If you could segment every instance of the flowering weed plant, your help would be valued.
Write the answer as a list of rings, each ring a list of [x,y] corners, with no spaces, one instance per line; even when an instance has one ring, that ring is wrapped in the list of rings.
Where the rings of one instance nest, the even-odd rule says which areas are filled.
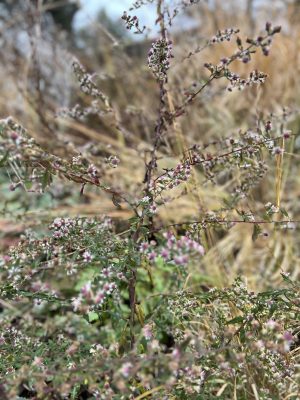
[[[154,39],[145,60],[157,89],[157,117],[150,143],[140,155],[144,165],[143,179],[130,185],[122,182],[122,154],[89,146],[69,156],[57,156],[45,148],[11,117],[0,121],[0,164],[9,184],[8,190],[42,198],[61,182],[74,186],[82,199],[88,190],[111,200],[116,210],[127,210],[130,216],[125,220],[97,214],[89,217],[62,215],[24,230],[15,244],[6,249],[0,259],[1,326],[0,331],[0,399],[196,399],[299,399],[300,288],[297,279],[282,268],[280,286],[265,285],[264,290],[253,291],[244,276],[238,273],[224,284],[215,283],[204,271],[205,259],[214,251],[212,231],[221,238],[240,225],[251,227],[250,240],[264,242],[272,229],[277,235],[296,234],[297,223],[281,205],[282,165],[286,150],[296,135],[288,127],[295,114],[287,110],[259,118],[252,127],[207,143],[187,143],[176,157],[168,140],[175,135],[176,127],[184,116],[192,116],[193,107],[204,92],[216,83],[226,95],[263,84],[268,76],[255,69],[244,77],[234,71],[234,65],[251,63],[257,51],[268,57],[273,39],[282,30],[268,22],[262,34],[252,39],[242,40],[236,27],[220,30],[202,46],[190,51],[186,58],[196,57],[204,48],[235,41],[236,48],[232,55],[224,57],[217,64],[207,61],[203,67],[205,80],[191,84],[191,88],[174,102],[170,101],[172,91],[176,89],[172,73],[177,61],[171,27],[175,18],[190,7],[197,7],[199,1],[136,1],[131,10],[123,14],[122,19],[128,29],[142,35],[146,29],[132,11],[156,2],[159,37]],[[78,60],[74,60],[73,69],[81,90],[91,101],[91,105],[62,110],[63,117],[85,121],[92,114],[101,118],[109,116],[117,133],[124,135],[121,118],[114,104]],[[189,219],[164,221],[160,212],[191,192],[194,196],[202,185],[221,186],[226,194],[220,206],[206,209],[201,206]],[[256,207],[252,199],[275,160],[276,166],[275,200]],[[231,266],[222,262],[217,274],[225,277]],[[196,180],[195,175],[201,176],[201,183]]]

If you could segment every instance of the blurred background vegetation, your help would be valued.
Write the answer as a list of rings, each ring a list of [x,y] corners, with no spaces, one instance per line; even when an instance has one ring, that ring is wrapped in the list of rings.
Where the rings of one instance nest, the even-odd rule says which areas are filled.
[[[11,116],[26,128],[39,143],[55,154],[68,157],[84,151],[85,146],[94,146],[100,151],[120,155],[121,164],[113,178],[115,186],[138,193],[145,170],[140,154],[150,148],[157,116],[158,92],[155,80],[147,68],[147,53],[157,31],[146,31],[145,36],[136,37],[125,30],[121,20],[112,18],[107,8],[100,9],[80,24],[75,23],[80,10],[79,2],[58,0],[0,0],[0,91],[0,118]],[[164,144],[166,152],[179,160],[183,149],[187,146],[212,142],[221,138],[238,136],[240,130],[255,128],[258,120],[268,117],[271,113],[281,115],[285,107],[294,113],[289,126],[295,135],[300,133],[300,120],[297,113],[300,103],[300,0],[254,1],[250,0],[202,1],[196,6],[187,9],[185,16],[175,20],[172,30],[175,52],[169,83],[168,105],[171,110],[190,88],[207,77],[207,72],[203,66],[206,61],[215,63],[235,50],[235,43],[219,44],[185,60],[190,51],[202,45],[220,29],[235,27],[241,28],[241,36],[257,37],[267,21],[284,26],[282,32],[276,39],[268,58],[258,52],[250,64],[235,63],[234,68],[243,75],[250,69],[257,69],[268,73],[266,85],[241,92],[227,93],[220,82],[212,86],[199,98],[186,116],[181,117],[171,129]],[[291,273],[294,280],[300,273],[298,231],[290,231],[285,234],[270,229],[268,238],[253,242],[251,238],[251,227],[240,224],[222,235],[208,228],[206,235],[206,246],[209,250],[202,261],[201,270],[207,279],[222,287],[242,272],[254,287],[261,289],[279,281],[281,269]],[[59,216],[109,215],[120,222],[131,216],[126,207],[116,208],[104,193],[88,188],[81,197],[79,188],[66,182],[57,181],[53,188],[44,195],[9,190],[10,181],[3,173],[0,177],[1,193],[0,236],[2,252],[18,240],[24,229],[43,226],[44,222]],[[159,218],[171,223],[221,207],[227,186],[204,184],[200,171],[195,171],[193,181],[187,184],[186,194],[163,209]],[[80,92],[71,67],[74,55],[93,74],[99,86],[111,99],[118,114],[113,118],[109,115],[89,115],[84,122],[61,116],[61,110],[75,105],[90,106],[89,99]],[[282,205],[296,221],[300,219],[299,140],[292,140],[284,156],[283,168]],[[260,211],[267,202],[275,202],[276,159],[267,176],[246,202],[248,208]],[[164,157],[164,165],[169,166],[169,157]]]

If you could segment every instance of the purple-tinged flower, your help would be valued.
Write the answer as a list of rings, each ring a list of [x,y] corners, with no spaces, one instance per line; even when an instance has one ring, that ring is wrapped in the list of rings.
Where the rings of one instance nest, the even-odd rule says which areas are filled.
[[[122,272],[118,272],[117,275],[116,275],[119,280],[125,280],[125,277],[123,273]]]
[[[76,297],[72,299],[72,305],[75,312],[78,311],[79,307],[80,308],[82,301],[82,297]]]
[[[92,298],[91,283],[92,282],[90,282],[86,283],[81,289],[81,292],[84,297],[89,300],[90,299]]]
[[[12,140],[17,141],[15,140],[19,139],[19,134],[16,132],[15,131],[11,132],[11,136],[10,134]]]
[[[143,328],[143,334],[146,340],[151,340],[153,336],[152,327],[150,324],[146,324]]]
[[[102,275],[106,278],[109,278],[110,277],[112,273],[110,268],[104,268],[102,271]]]
[[[152,43],[152,46],[148,54],[148,65],[151,70],[158,80],[163,81],[167,81],[167,72],[170,67],[169,59],[173,58],[172,51],[172,42],[162,38]]]
[[[201,245],[197,243],[196,242],[195,249],[199,254],[204,255],[205,253],[204,247]]]
[[[157,257],[157,253],[153,251],[151,251],[148,255],[149,260],[152,261]]]
[[[271,319],[267,321],[265,325],[267,329],[271,330],[275,330],[278,326],[278,323],[274,320]]]
[[[114,156],[110,156],[107,160],[107,164],[108,163],[110,167],[115,168],[117,168],[120,162],[120,159],[118,157]]]
[[[92,256],[90,252],[89,251],[85,251],[83,254],[83,258],[84,262],[88,263],[91,262],[92,258]]]
[[[153,214],[157,213],[157,209],[156,205],[153,204],[149,207],[149,211],[152,215]]]
[[[94,302],[97,304],[102,304],[104,302],[106,295],[104,291],[102,290],[101,290],[97,292],[95,298],[94,297]]]
[[[35,356],[33,361],[32,365],[37,366],[42,366],[43,364],[43,358]]]
[[[140,248],[140,252],[146,252],[149,248],[149,244],[147,242],[143,242],[142,244],[141,242]]]
[[[290,349],[291,344],[293,343],[294,339],[293,335],[290,332],[286,331],[285,331],[282,336],[282,338],[284,342],[284,348],[285,352],[288,352]]]
[[[55,231],[53,235],[54,237],[54,238],[58,239],[62,237],[64,235],[59,231]]]
[[[111,288],[110,284],[108,282],[104,284],[103,289],[104,292],[110,292]]]
[[[136,29],[134,33],[137,34],[142,34],[146,28],[144,25],[142,29],[139,25],[138,17],[136,16],[129,16],[125,10],[121,18],[125,21],[126,25],[126,29],[129,30],[134,27]]]
[[[96,167],[94,167],[96,166],[92,164],[88,167],[87,172],[87,173],[93,177],[94,177],[97,175],[97,171],[98,172]]]
[[[294,341],[294,337],[289,331],[285,331],[283,334],[283,340],[290,342],[293,342]]]
[[[185,264],[185,260],[184,256],[175,256],[174,259],[174,263],[177,265],[183,265]]]
[[[133,367],[132,363],[128,362],[127,362],[123,364],[120,371],[122,375],[126,378],[128,378],[129,377]]]
[[[2,256],[4,263],[5,263],[9,262],[11,259],[12,258],[8,255],[4,255]]]
[[[63,225],[64,221],[62,218],[55,218],[54,222],[53,223],[53,227],[58,228],[59,228]]]
[[[140,204],[144,205],[148,205],[151,200],[152,199],[148,196],[144,196],[140,201]]]
[[[290,131],[285,131],[283,134],[283,138],[287,140],[288,139],[291,137],[291,133],[293,132]]]
[[[169,259],[170,257],[170,251],[165,248],[163,248],[160,254],[165,260]]]
[[[176,360],[179,360],[180,358],[180,352],[178,348],[175,348],[172,353],[172,358]]]
[[[275,155],[282,155],[284,153],[284,149],[280,147],[274,147],[273,151],[271,152]]]

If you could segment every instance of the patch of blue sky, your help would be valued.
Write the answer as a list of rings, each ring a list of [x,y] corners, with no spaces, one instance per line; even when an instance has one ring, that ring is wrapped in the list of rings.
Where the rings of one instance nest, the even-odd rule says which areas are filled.
[[[108,16],[114,20],[118,20],[122,15],[124,11],[128,11],[133,4],[133,0],[80,0],[81,10],[76,14],[75,19],[75,27],[78,28],[84,27],[94,20],[98,13],[103,9],[104,9]],[[155,14],[153,6],[149,5],[142,7],[138,10],[130,13],[135,14],[141,19],[141,24],[147,25],[148,24],[152,25],[155,18]]]

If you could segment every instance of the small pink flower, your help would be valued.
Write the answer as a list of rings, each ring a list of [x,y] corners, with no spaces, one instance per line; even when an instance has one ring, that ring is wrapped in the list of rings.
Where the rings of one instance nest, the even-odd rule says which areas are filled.
[[[141,242],[140,248],[140,252],[146,252],[144,251],[148,250],[149,246],[149,244],[145,242],[143,242],[142,244]]]
[[[75,297],[77,298],[73,298],[72,301],[72,305],[75,312],[78,310],[81,305],[82,301],[82,298],[80,297]]]
[[[270,321],[269,319],[266,323],[266,327],[270,330],[275,330],[277,328],[278,324],[275,320],[270,319]]]
[[[176,360],[178,360],[180,357],[180,352],[178,348],[175,348],[172,353],[172,357]]]
[[[146,324],[143,328],[143,334],[146,340],[151,340],[153,336],[152,328],[150,324]]]
[[[175,256],[174,259],[175,264],[177,265],[181,265],[185,264],[184,260],[185,260],[183,256]]]
[[[90,252],[89,251],[85,251],[83,254],[83,256],[84,262],[88,263],[91,262],[92,258],[92,256]]]
[[[111,290],[111,285],[109,283],[105,283],[103,287],[103,289],[106,293],[107,292]]]
[[[12,258],[8,255],[4,255],[3,257],[3,261],[6,263],[10,261],[11,259]]]
[[[153,252],[149,253],[148,257],[150,261],[153,261],[156,257],[157,256],[156,252],[152,251]]]
[[[165,249],[162,249],[161,254],[161,256],[165,259],[171,258],[170,257],[170,253],[167,249],[163,248]]]
[[[120,371],[122,375],[126,378],[128,378],[131,372],[133,367],[132,363],[128,362],[127,362],[123,364]]]
[[[283,338],[285,341],[292,342],[294,341],[294,337],[293,336],[290,332],[287,331],[283,333]]]
[[[92,297],[91,286],[91,282],[86,283],[83,287],[82,286],[81,292],[83,296],[87,299],[90,299]]]
[[[291,136],[291,131],[285,131],[283,134],[283,138],[285,139],[289,139]]]
[[[98,291],[96,295],[95,300],[94,300],[96,304],[102,304],[106,296],[104,291],[100,290],[101,291]]]
[[[280,147],[274,147],[273,152],[274,155],[282,155],[284,153],[284,149]]]
[[[19,134],[17,132],[13,131],[12,133],[11,131],[11,138],[15,141],[19,138]]]

